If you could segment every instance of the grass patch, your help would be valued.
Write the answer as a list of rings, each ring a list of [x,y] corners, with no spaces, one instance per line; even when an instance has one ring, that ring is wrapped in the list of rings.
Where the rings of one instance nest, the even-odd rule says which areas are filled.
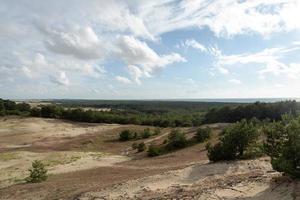
[[[0,153],[0,161],[8,161],[16,159],[19,159],[20,157],[17,152],[3,152],[5,153]]]
[[[64,153],[56,153],[58,154],[51,155],[51,157],[45,160],[43,160],[43,163],[48,167],[52,167],[58,165],[63,165],[67,164],[72,163],[80,159],[82,157],[79,155],[68,155]]]

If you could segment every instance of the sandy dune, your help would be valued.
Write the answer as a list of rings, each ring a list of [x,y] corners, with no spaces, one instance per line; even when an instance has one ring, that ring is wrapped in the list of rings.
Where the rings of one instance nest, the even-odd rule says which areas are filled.
[[[277,183],[273,182],[275,178],[281,175],[273,171],[268,159],[263,158],[261,159],[223,163],[205,164],[198,164],[179,170],[171,171],[157,175],[143,178],[112,186],[99,191],[91,192],[85,194],[78,198],[79,200],[100,199],[201,199],[205,200],[224,199],[244,199],[267,200],[290,200],[294,199],[295,190],[299,190],[300,186],[296,188],[291,182],[283,180]]]

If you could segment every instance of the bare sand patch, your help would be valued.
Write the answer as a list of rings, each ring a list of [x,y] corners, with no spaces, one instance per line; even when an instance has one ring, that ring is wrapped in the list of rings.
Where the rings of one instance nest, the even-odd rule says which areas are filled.
[[[0,153],[0,188],[6,187],[13,184],[23,182],[23,180],[28,174],[28,170],[31,166],[32,161],[37,160],[41,160],[45,165],[47,169],[49,174],[57,174],[89,169],[99,167],[107,166],[111,166],[117,163],[130,160],[129,158],[124,156],[112,155],[103,153],[91,152],[74,152],[70,151],[62,152],[57,152],[37,153],[25,151],[17,151],[15,152],[8,152]]]
[[[84,194],[79,199],[84,200],[97,198],[104,199],[158,199],[206,199],[210,200],[217,199],[255,199],[259,200],[266,199],[279,200],[283,199],[289,200],[293,200],[293,189],[292,184],[279,185],[277,188],[271,180],[280,174],[273,171],[268,159],[262,159],[232,162],[225,162],[209,164],[197,164],[183,169],[170,171],[158,175],[146,177],[135,180],[133,180],[97,191]]]
[[[89,134],[99,133],[114,129],[120,127],[120,125],[112,124],[98,124],[78,123],[74,123],[66,121],[54,119],[38,118],[3,117],[0,117],[0,131],[1,137],[0,144],[0,148],[16,148],[27,147],[33,144],[46,139],[47,138],[55,138],[57,141],[61,138],[66,138],[75,137],[80,135]]]

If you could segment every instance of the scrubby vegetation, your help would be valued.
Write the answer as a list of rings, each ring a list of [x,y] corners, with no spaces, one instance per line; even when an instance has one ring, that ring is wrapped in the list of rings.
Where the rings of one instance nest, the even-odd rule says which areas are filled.
[[[33,168],[29,169],[30,174],[25,180],[26,182],[31,183],[36,183],[41,182],[47,180],[48,175],[47,174],[47,169],[46,169],[44,164],[40,161],[38,160],[36,160],[32,162],[32,167]]]
[[[209,139],[211,134],[211,129],[208,127],[204,128],[199,128],[196,133],[195,138],[197,141],[198,142],[203,142]]]
[[[158,146],[153,144],[149,144],[151,145],[148,147],[148,156],[151,157],[157,156],[161,154],[161,148]]]
[[[258,139],[258,132],[257,127],[254,126],[252,122],[248,122],[245,120],[240,121],[242,122],[238,122],[230,126],[223,131],[220,137],[220,142],[219,142],[213,146],[209,144],[207,146],[208,155],[209,159],[213,161],[224,160],[230,160],[234,159],[241,158],[244,156],[244,152]]]
[[[168,140],[166,145],[166,149],[170,150],[174,150],[178,149],[183,148],[187,145],[187,140],[184,133],[178,130],[172,130],[168,137]]]
[[[142,152],[146,150],[146,146],[144,142],[142,142],[137,145],[138,152]]]
[[[290,175],[290,176],[300,178],[300,118],[292,118],[286,114],[282,121],[278,122],[273,122],[263,129],[267,137],[264,145],[267,153],[271,158],[271,162],[274,169],[280,172],[283,172]]]

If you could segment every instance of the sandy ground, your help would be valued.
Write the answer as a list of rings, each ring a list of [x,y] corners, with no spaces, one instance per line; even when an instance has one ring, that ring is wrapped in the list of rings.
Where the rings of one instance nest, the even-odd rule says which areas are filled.
[[[79,200],[96,199],[204,199],[212,200],[217,199],[296,200],[300,197],[300,184],[283,177],[272,169],[268,158],[230,162],[209,163],[206,156],[205,143],[193,145],[187,148],[153,158],[146,157],[146,152],[138,153],[130,147],[135,142],[156,143],[160,143],[167,138],[171,128],[162,129],[161,134],[136,141],[121,142],[117,140],[119,132],[124,129],[143,130],[145,126],[128,125],[75,123],[61,120],[36,118],[9,117],[0,119],[0,200],[49,199],[75,199]],[[32,161],[37,159],[42,160],[49,172],[49,177],[47,181],[35,184],[25,184],[24,179],[27,175]],[[211,142],[215,141],[219,132],[227,124],[213,124],[213,135]],[[189,138],[193,136],[197,128],[182,128]]]
[[[55,139],[57,143],[60,139],[73,137],[86,134],[91,134],[111,130],[119,127],[119,125],[109,124],[102,124],[98,125],[94,124],[78,123],[71,123],[71,122],[53,119],[35,118],[6,117],[2,117],[0,120],[0,133],[1,137],[0,144],[0,149],[7,148],[14,148],[27,147],[40,142],[44,143],[46,138],[50,138]]]
[[[24,182],[24,178],[28,176],[28,170],[31,166],[32,161],[37,160],[41,160],[46,166],[49,174],[56,174],[72,172],[94,168],[98,167],[111,166],[117,163],[127,161],[131,158],[127,157],[118,155],[113,155],[94,152],[57,152],[37,153],[26,151],[16,151],[14,152],[8,152],[0,153],[0,188],[6,187],[13,184],[20,183]]]
[[[77,198],[78,200],[103,199],[199,199],[203,200],[207,199],[211,200],[216,199],[244,199],[267,200],[291,200],[300,198],[295,196],[297,192],[300,192],[300,186],[295,186],[290,180],[283,180],[275,182],[276,178],[280,177],[280,174],[272,170],[269,159],[263,157],[262,159],[222,163],[215,163],[211,164],[207,163],[200,163],[183,169],[170,171],[164,173],[135,180],[131,180],[124,183],[112,186],[99,191],[89,192]]]

